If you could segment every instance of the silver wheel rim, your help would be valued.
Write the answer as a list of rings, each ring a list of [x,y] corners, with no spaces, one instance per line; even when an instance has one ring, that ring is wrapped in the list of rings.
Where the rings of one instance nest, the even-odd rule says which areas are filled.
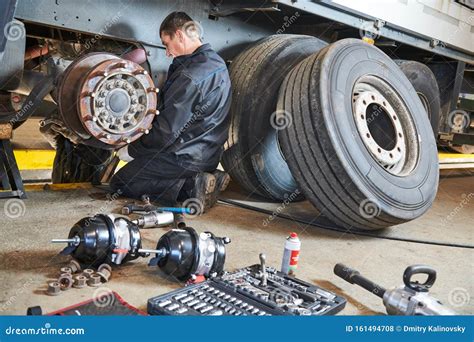
[[[355,83],[352,94],[352,111],[359,135],[366,148],[373,159],[388,172],[397,176],[403,176],[408,174],[415,168],[419,154],[419,148],[418,137],[412,117],[401,98],[392,87],[378,77],[372,76],[363,76]]]

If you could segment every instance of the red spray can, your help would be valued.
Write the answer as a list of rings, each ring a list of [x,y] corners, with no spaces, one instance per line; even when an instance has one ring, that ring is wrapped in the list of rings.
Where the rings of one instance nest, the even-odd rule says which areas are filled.
[[[285,242],[284,252],[282,262],[281,268],[281,272],[289,275],[293,275],[297,268],[300,250],[301,246],[301,242],[296,233],[292,232],[288,237]]]

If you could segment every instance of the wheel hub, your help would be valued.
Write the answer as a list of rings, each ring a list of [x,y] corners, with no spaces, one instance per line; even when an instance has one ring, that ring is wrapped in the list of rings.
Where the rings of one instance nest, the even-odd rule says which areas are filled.
[[[377,88],[373,84],[377,84],[376,77],[367,77],[354,85],[352,100],[352,107],[354,118],[360,138],[373,158],[384,168],[389,172],[395,175],[400,175],[404,174],[412,169],[416,163],[418,152],[417,144],[412,141],[408,141],[406,137],[409,130],[414,130],[414,125],[408,114],[398,102],[394,104]],[[414,152],[409,152],[407,143],[413,146]],[[385,88],[389,86],[384,84]]]
[[[85,144],[103,148],[122,146],[137,139],[142,135],[148,133],[154,117],[158,112],[156,109],[158,89],[154,87],[152,79],[142,67],[134,62],[122,59],[110,54],[102,53],[93,53],[80,58],[71,64],[65,72],[60,85],[59,94],[59,105],[62,117],[68,128],[79,136]]]

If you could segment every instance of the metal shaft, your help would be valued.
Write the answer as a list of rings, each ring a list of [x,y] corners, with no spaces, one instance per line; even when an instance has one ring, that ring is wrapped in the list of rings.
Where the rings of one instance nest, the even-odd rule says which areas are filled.
[[[138,252],[141,253],[157,254],[159,256],[164,256],[168,253],[167,252],[165,248],[162,248],[158,250],[154,249],[139,249]]]
[[[334,273],[343,279],[352,284],[356,284],[373,293],[383,299],[383,296],[386,291],[386,289],[382,287],[368,279],[360,275],[360,272],[344,265],[345,264],[337,263],[334,268]]]
[[[259,255],[261,267],[262,281],[262,286],[267,286],[267,280],[268,276],[266,270],[265,264],[266,260],[266,255],[262,253],[259,254]]]
[[[67,239],[53,239],[52,238],[51,243],[66,243],[70,245],[78,246],[81,242],[81,240],[79,236],[74,236],[73,238]]]
[[[73,239],[53,239],[52,238],[51,243],[73,243],[77,240]]]

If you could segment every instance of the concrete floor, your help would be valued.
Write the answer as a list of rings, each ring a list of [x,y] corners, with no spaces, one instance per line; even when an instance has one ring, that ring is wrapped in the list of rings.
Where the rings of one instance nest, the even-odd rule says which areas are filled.
[[[356,286],[351,285],[333,275],[332,269],[337,262],[342,262],[357,269],[382,286],[390,287],[402,284],[402,274],[406,266],[418,263],[425,263],[434,267],[439,273],[431,294],[462,314],[474,314],[474,249],[447,247],[363,237],[324,230],[277,218],[265,226],[261,223],[268,215],[225,205],[218,205],[205,215],[188,221],[189,225],[200,231],[209,230],[220,236],[230,236],[233,242],[227,248],[226,269],[230,270],[256,263],[260,252],[266,253],[269,265],[279,267],[285,238],[291,230],[298,232],[302,240],[302,250],[297,277],[336,292],[348,300],[346,307],[340,314],[351,315],[369,315],[385,313],[381,300],[377,297]],[[99,213],[118,212],[126,200],[107,201],[99,189],[86,189],[29,191],[29,198],[20,204],[20,216],[16,218],[5,217],[8,204],[12,208],[13,201],[1,200],[0,247],[0,314],[24,315],[28,306],[41,305],[44,312],[49,312],[92,298],[96,288],[72,289],[56,297],[45,296],[46,283],[55,279],[68,258],[56,256],[62,246],[50,244],[50,239],[66,237],[71,226],[82,217]],[[449,240],[450,236],[463,232],[462,243],[473,245],[474,197],[474,175],[466,177],[446,177],[441,180],[439,193],[434,208],[419,220],[391,229],[418,230],[428,240]],[[115,268],[112,280],[102,287],[117,291],[129,303],[145,311],[147,299],[182,286],[166,277],[155,268],[148,268],[146,259],[140,259]],[[144,248],[153,248],[157,240],[167,229],[142,230]],[[439,228],[440,217],[451,216],[443,230]],[[432,233],[427,229],[430,225],[439,227]],[[422,220],[424,228],[418,223]]]

